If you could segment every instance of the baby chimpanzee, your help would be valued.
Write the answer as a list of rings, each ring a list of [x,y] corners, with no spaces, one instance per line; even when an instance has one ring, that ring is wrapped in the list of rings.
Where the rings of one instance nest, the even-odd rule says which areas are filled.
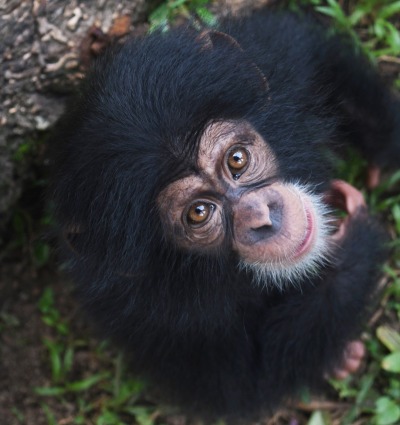
[[[394,96],[384,87],[365,59],[354,54],[346,40],[327,35],[324,29],[307,18],[265,11],[237,21],[229,20],[216,29],[181,28],[133,40],[112,49],[99,58],[83,86],[79,101],[63,134],[54,192],[58,219],[70,267],[85,307],[104,333],[126,349],[137,372],[160,387],[166,399],[201,414],[237,418],[268,411],[297,396],[302,388],[320,389],[326,375],[342,376],[358,368],[364,347],[357,339],[379,276],[379,269],[386,256],[384,233],[368,213],[360,193],[344,182],[333,180],[330,152],[346,142],[359,148],[376,167],[400,165],[400,106]],[[338,225],[332,207],[344,209],[349,215]]]

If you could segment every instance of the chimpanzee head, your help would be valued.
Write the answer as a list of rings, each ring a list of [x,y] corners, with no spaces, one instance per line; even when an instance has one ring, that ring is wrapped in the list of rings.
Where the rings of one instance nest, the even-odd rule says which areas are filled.
[[[98,60],[82,91],[80,102],[64,135],[67,140],[59,172],[60,177],[56,194],[60,222],[77,260],[95,275],[132,277],[137,281],[201,281],[226,282],[241,279],[280,286],[287,282],[301,279],[316,271],[325,260],[329,250],[326,242],[328,230],[327,210],[322,201],[322,192],[326,188],[328,164],[321,152],[321,145],[330,135],[330,123],[323,120],[319,102],[305,110],[302,94],[275,90],[250,56],[228,35],[213,31],[199,33],[189,30],[184,34],[172,31],[162,36],[158,34],[113,49]]]

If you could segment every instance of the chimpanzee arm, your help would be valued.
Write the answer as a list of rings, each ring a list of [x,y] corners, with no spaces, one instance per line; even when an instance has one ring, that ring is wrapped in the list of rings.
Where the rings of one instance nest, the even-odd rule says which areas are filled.
[[[360,150],[371,163],[381,167],[386,166],[393,168],[398,168],[400,163],[400,100],[394,93],[389,90],[368,61],[362,54],[355,54],[353,45],[346,47],[346,43],[338,37],[327,40],[325,48],[321,50],[321,62],[323,66],[316,68],[319,73],[319,78],[323,85],[328,86],[333,84],[333,90],[329,101],[342,117],[339,136],[349,140],[356,147]]]
[[[332,373],[335,368],[340,367],[344,352],[347,343],[359,336],[361,325],[371,303],[371,296],[376,288],[379,275],[379,266],[387,255],[384,245],[385,235],[379,227],[364,212],[353,218],[345,239],[337,251],[332,267],[313,282],[314,287],[302,288],[302,290],[283,297],[282,303],[267,312],[259,336],[263,349],[262,357],[264,363],[265,391],[272,390],[273,394],[287,394],[290,389],[297,391],[306,383],[311,387],[317,388],[322,384],[324,375]]]

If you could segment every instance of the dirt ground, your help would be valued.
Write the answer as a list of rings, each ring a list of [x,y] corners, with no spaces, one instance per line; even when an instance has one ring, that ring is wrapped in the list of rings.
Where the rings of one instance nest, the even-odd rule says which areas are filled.
[[[42,342],[44,338],[54,338],[55,330],[43,322],[38,305],[39,300],[45,287],[51,286],[56,292],[57,308],[61,309],[61,315],[68,318],[74,325],[77,337],[81,335],[86,337],[87,327],[77,312],[77,305],[71,295],[72,287],[66,278],[61,277],[55,270],[47,270],[37,273],[28,267],[19,264],[3,266],[0,272],[1,301],[0,318],[0,421],[1,425],[15,425],[19,424],[34,425],[48,424],[41,406],[42,399],[34,393],[33,388],[38,387],[44,387],[50,385],[51,374],[49,360],[46,346]],[[58,408],[55,400],[53,408]],[[67,405],[63,410],[69,410]]]

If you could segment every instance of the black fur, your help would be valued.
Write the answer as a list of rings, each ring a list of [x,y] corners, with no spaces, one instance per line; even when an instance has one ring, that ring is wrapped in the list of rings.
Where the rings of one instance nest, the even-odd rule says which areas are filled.
[[[301,282],[301,289],[290,288],[283,292],[262,289],[251,283],[251,276],[237,270],[235,255],[227,248],[215,253],[187,253],[167,241],[154,199],[166,185],[196,167],[196,150],[203,127],[212,119],[243,118],[249,121],[272,147],[278,159],[282,179],[302,182],[322,192],[332,176],[327,149],[347,141],[360,148],[371,161],[383,166],[397,166],[400,162],[400,124],[399,103],[382,84],[363,58],[354,55],[350,46],[335,37],[328,37],[319,26],[305,18],[258,12],[256,16],[222,24],[221,29],[236,39],[240,47],[217,37],[211,48],[204,45],[198,32],[192,28],[172,30],[165,34],[156,33],[112,49],[99,59],[84,86],[79,100],[63,133],[54,194],[61,232],[77,233],[64,248],[84,304],[106,337],[112,337],[129,351],[135,370],[153,381],[172,400],[203,414],[243,417],[272,409],[298,394],[306,385],[317,390],[323,383],[323,376],[340,363],[346,343],[357,337],[379,274],[378,269],[386,255],[383,232],[364,210],[352,218],[351,229],[335,256],[335,262],[313,280]]]

